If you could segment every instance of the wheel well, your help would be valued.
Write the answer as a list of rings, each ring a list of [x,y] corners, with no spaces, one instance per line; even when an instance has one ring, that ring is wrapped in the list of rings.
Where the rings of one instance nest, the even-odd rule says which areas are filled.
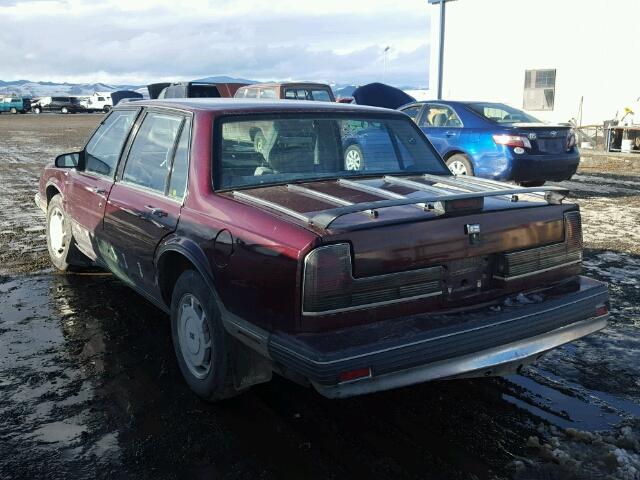
[[[47,205],[49,204],[51,200],[55,195],[60,194],[60,192],[55,186],[51,185],[49,185],[46,189],[46,195]]]
[[[166,305],[170,306],[173,289],[178,279],[183,272],[190,269],[197,271],[197,269],[192,262],[179,252],[172,251],[165,254],[159,259],[158,266],[158,282],[162,297]]]
[[[445,161],[447,160],[454,155],[459,154],[463,155],[469,159],[470,162],[471,160],[471,158],[465,152],[457,150],[455,150],[453,151],[447,152],[443,157],[443,158]]]

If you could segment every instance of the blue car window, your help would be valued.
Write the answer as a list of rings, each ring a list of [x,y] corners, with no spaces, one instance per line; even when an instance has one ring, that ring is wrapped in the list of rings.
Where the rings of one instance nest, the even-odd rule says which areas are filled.
[[[436,104],[432,105],[428,105],[425,114],[420,123],[420,127],[462,127],[462,123],[458,115],[451,107],[445,105]]]

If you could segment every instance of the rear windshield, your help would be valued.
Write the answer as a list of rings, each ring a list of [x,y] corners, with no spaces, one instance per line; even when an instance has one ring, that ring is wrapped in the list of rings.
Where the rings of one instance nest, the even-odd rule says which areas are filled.
[[[221,136],[218,175],[215,179],[216,188],[231,188],[333,178],[356,177],[374,174],[420,173],[451,174],[446,166],[430,144],[409,118],[369,118],[340,115],[322,115],[280,114],[273,117],[246,118],[231,118],[223,120],[220,132]]]
[[[525,112],[501,103],[471,103],[467,105],[474,111],[487,119],[501,124],[524,123],[541,123],[541,121]]]
[[[324,89],[302,88],[287,88],[284,92],[284,99],[301,100],[320,101],[331,102],[332,99],[328,91]]]

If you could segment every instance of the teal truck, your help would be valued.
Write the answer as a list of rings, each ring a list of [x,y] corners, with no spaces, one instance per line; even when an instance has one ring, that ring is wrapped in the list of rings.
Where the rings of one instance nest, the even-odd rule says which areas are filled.
[[[27,113],[31,108],[31,104],[30,99],[17,96],[10,95],[6,96],[0,95],[0,113],[9,112],[13,114],[22,113]]]

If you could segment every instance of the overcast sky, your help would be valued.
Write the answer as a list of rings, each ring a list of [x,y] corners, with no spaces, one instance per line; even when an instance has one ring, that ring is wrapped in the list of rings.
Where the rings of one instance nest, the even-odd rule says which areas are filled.
[[[0,53],[0,80],[24,79],[78,82],[143,83],[160,80],[182,80],[224,74],[260,80],[304,79],[343,83],[364,83],[375,80],[382,81],[384,74],[384,47],[389,46],[386,81],[393,84],[427,86],[429,60],[429,8],[426,0],[326,0],[312,1],[276,0],[58,0],[0,0]]]

